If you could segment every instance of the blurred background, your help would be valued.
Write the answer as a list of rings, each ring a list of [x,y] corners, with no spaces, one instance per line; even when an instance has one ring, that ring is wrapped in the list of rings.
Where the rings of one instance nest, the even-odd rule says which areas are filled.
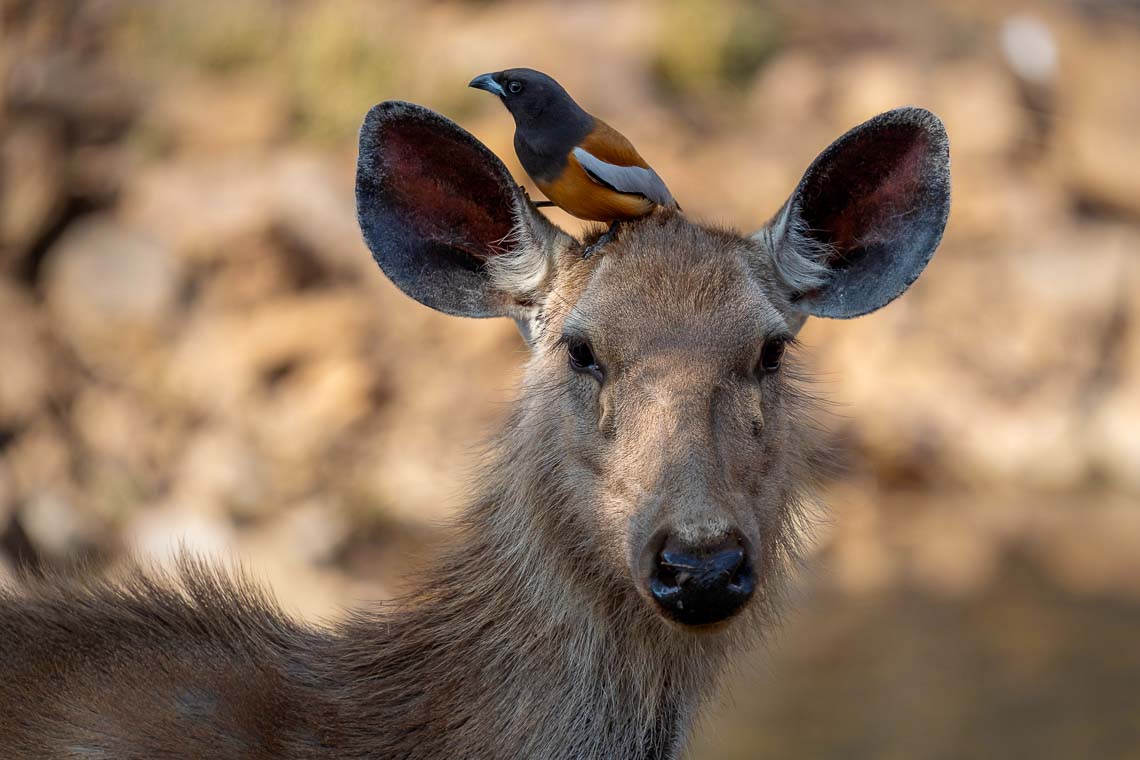
[[[837,402],[830,427],[846,473],[828,486],[810,568],[779,631],[739,669],[700,727],[689,758],[1140,757],[1140,6],[1134,0],[869,2],[686,0],[613,2],[335,2],[320,0],[0,0],[0,580],[22,568],[56,568],[81,557],[112,572],[128,551],[162,560],[181,542],[200,552],[240,558],[297,614],[313,620],[399,592],[401,568],[436,542],[459,503],[475,449],[505,414],[524,349],[511,323],[442,318],[399,294],[376,270],[353,221],[355,130],[370,105],[391,97],[421,102],[461,122],[523,176],[511,147],[512,121],[496,100],[465,85],[476,74],[522,64],[552,73],[589,109],[631,136],[692,216],[753,230],[778,207],[812,158],[846,128],[903,103],[927,106],[944,118],[952,141],[954,203],[944,245],[908,296],[861,321],[809,323],[803,334],[823,395]],[[552,211],[568,230],[580,224]]]

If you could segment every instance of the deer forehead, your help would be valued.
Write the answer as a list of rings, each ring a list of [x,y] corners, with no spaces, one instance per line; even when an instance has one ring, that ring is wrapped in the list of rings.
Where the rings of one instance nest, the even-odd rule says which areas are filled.
[[[637,225],[622,239],[608,246],[585,276],[579,277],[563,302],[568,305],[561,332],[586,337],[600,350],[629,360],[643,355],[649,357],[665,354],[706,362],[718,359],[735,364],[743,353],[748,359],[767,335],[788,331],[788,325],[774,295],[765,285],[766,259],[755,241],[718,231],[710,231],[677,217],[670,225]]]

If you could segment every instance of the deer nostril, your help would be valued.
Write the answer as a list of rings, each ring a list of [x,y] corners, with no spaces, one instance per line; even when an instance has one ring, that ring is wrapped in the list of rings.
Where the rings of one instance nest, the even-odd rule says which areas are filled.
[[[745,562],[741,562],[734,571],[732,577],[732,583],[739,585],[750,582],[751,578],[751,568],[747,566]]]
[[[649,571],[648,590],[664,613],[678,622],[690,625],[704,625],[725,620],[740,610],[752,595],[755,587],[755,581],[748,553],[738,538],[732,537],[712,548],[690,548],[668,537],[654,559]]]

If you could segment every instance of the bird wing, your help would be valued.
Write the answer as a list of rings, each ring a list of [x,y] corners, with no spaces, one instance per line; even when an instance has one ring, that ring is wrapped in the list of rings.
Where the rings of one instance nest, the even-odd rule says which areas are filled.
[[[638,194],[659,205],[677,205],[661,178],[641,156],[631,142],[623,135],[604,121],[595,117],[593,129],[573,151],[575,157],[591,179],[618,192]]]
[[[573,155],[591,179],[618,192],[635,194],[639,194],[659,205],[675,205],[675,201],[662,179],[652,168],[639,166],[621,166],[604,161],[583,148],[577,146],[573,151]]]

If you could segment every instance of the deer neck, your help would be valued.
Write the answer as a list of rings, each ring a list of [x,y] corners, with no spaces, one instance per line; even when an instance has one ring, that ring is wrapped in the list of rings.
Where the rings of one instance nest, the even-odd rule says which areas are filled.
[[[560,484],[556,464],[542,454],[507,449],[489,475],[484,494],[463,517],[453,548],[396,611],[361,622],[344,639],[357,649],[344,659],[370,671],[358,700],[388,732],[430,756],[613,758],[667,758],[677,756],[698,705],[714,683],[724,648],[723,638],[680,631],[662,621],[637,595],[632,582],[591,570],[598,565],[584,528],[571,524],[567,504],[572,495]],[[516,457],[538,465],[522,469]],[[390,749],[406,753],[407,745]]]

